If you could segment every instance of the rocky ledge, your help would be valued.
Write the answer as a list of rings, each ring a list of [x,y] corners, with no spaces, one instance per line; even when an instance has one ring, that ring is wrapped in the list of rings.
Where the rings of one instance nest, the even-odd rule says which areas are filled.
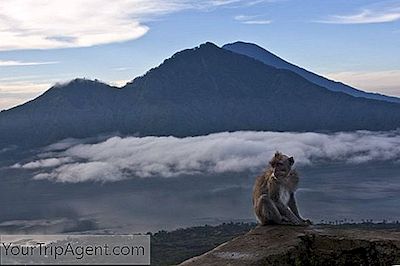
[[[260,226],[245,234],[223,244],[204,254],[185,261],[180,265],[263,265],[391,265],[400,264],[400,233],[389,230],[373,230],[343,229],[332,226],[311,226],[307,227],[289,226]]]

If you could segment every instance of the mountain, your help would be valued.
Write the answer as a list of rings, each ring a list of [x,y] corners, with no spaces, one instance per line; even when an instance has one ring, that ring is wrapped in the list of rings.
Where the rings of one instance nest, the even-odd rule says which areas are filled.
[[[233,52],[251,57],[260,61],[268,65],[281,69],[286,69],[296,73],[309,81],[326,88],[332,91],[343,92],[356,97],[361,97],[365,98],[385,101],[390,102],[400,103],[400,98],[388,96],[376,93],[370,93],[359,90],[342,83],[333,81],[311,72],[305,69],[288,62],[273,54],[261,47],[255,44],[238,41],[233,43],[224,45],[222,48]]]
[[[0,148],[5,145],[32,146],[37,146],[54,141],[70,137],[82,138],[112,131],[119,126],[113,122],[119,120],[114,118],[115,112],[115,108],[119,89],[100,82],[83,79],[76,79],[64,84],[59,84],[54,86],[37,98],[24,104],[2,112],[0,114]]]
[[[400,104],[354,97],[340,92],[333,92],[308,81],[294,72],[269,66],[257,60],[218,47],[211,43],[205,43],[193,49],[188,49],[177,53],[155,68],[121,88],[112,87],[97,81],[77,79],[66,84],[56,85],[37,98],[25,104],[0,113],[0,150],[12,145],[27,147],[45,145],[66,138],[81,138],[110,133],[160,136],[171,135],[182,137],[225,131],[249,130],[296,131],[336,131],[364,129],[369,130],[388,130],[400,127]]]

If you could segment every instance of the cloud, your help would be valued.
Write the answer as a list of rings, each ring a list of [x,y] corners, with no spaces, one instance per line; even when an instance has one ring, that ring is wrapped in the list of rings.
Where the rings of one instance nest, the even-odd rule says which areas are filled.
[[[345,163],[355,164],[378,160],[399,161],[400,157],[400,131],[380,132],[361,131],[350,133],[337,133],[333,134],[311,133],[249,132],[220,133],[204,136],[180,138],[172,137],[112,137],[104,141],[94,144],[74,144],[70,141],[65,150],[58,150],[64,145],[52,145],[59,148],[53,152],[47,147],[46,151],[49,155],[39,155],[40,159],[15,165],[13,167],[34,169],[36,172],[35,179],[47,179],[59,182],[71,182],[100,181],[98,182],[116,181],[133,177],[173,177],[181,175],[239,172],[249,170],[259,170],[266,166],[273,153],[277,150],[294,156],[298,164],[305,165],[325,161],[337,161]]]
[[[385,3],[381,4],[374,4],[367,8],[362,9],[356,13],[347,15],[333,15],[324,20],[316,21],[316,22],[332,24],[359,24],[382,23],[391,22],[396,21],[400,19],[400,1],[395,1],[390,4]]]
[[[243,24],[255,24],[262,25],[269,24],[273,21],[269,20],[251,20],[247,21],[244,21]]]
[[[240,0],[212,0],[208,2],[212,3],[210,4],[217,6],[229,4],[241,2]]]
[[[18,61],[10,60],[6,61],[4,60],[0,60],[0,67],[15,66],[29,66],[42,65],[55,64],[60,63],[55,61],[43,62],[28,62]]]
[[[1,0],[0,5],[0,50],[65,48],[74,47],[83,47],[131,40],[139,38],[148,32],[149,28],[145,23],[159,16],[187,9],[204,9],[212,7],[218,7],[247,1],[237,0],[205,0],[201,1],[185,0],[173,0],[169,1],[157,0],[116,0],[112,1],[102,0],[71,0],[67,1],[61,0]]]
[[[56,167],[61,165],[65,163],[71,162],[73,160],[70,158],[47,158],[49,159],[44,159],[32,162],[27,163],[23,165],[19,164],[18,163],[13,166],[12,167],[12,168],[16,168],[33,169],[39,168]]]
[[[113,86],[122,87],[126,85],[127,83],[132,81],[132,79],[126,79],[122,80],[115,80],[108,83]]]
[[[365,71],[354,72],[352,71],[346,72],[326,73],[325,76],[336,81],[340,81],[344,83],[349,84],[355,87],[372,92],[377,92],[381,93],[400,97],[400,70],[389,70],[387,71],[375,71],[371,72]]]
[[[259,15],[251,15],[253,16],[245,15],[238,15],[234,17],[234,19],[244,24],[250,24],[263,25],[272,23],[272,21],[270,20],[262,19],[261,20]]]
[[[131,70],[134,68],[132,67],[116,67],[118,68],[114,68],[111,70],[118,71],[124,71]]]
[[[379,23],[390,22],[395,21],[400,19],[400,12],[377,13],[374,12],[370,10],[364,10],[359,13],[345,16],[346,15],[335,15],[331,17],[332,18],[324,21],[323,20],[324,23],[339,24],[360,24]]]
[[[46,234],[53,233],[66,233],[75,232],[92,231],[98,229],[96,222],[92,220],[83,218],[59,218],[57,219],[48,219],[26,220],[15,220],[0,222],[0,233],[9,234],[20,234],[24,235],[29,234],[43,234],[44,231]]]

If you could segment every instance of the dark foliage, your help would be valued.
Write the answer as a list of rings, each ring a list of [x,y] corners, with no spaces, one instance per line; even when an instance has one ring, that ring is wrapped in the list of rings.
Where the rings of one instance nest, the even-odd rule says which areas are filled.
[[[255,227],[255,224],[251,223],[226,223],[216,226],[202,226],[180,229],[170,232],[164,231],[160,231],[151,236],[151,265],[174,265],[192,257],[203,254],[221,244],[232,239],[237,236],[244,234]]]

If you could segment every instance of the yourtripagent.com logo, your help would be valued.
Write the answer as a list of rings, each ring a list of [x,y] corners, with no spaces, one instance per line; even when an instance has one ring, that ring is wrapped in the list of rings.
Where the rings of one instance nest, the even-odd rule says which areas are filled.
[[[0,265],[21,264],[40,265],[47,264],[109,264],[150,265],[150,236],[146,235],[2,235],[0,238],[1,249]]]

